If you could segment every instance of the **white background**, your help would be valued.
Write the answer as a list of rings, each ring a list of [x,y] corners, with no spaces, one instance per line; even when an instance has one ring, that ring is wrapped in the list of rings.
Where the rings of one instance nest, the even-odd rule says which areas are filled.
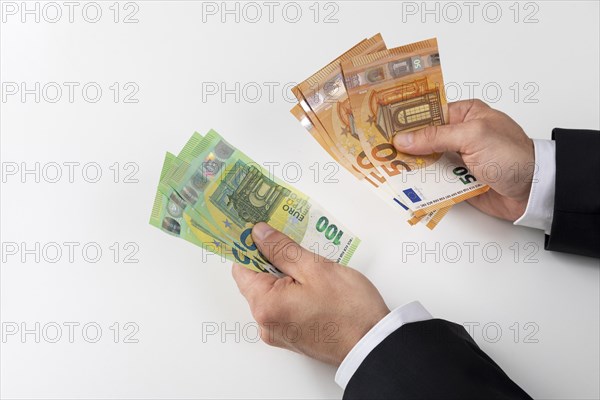
[[[1,273],[1,317],[4,329],[41,326],[39,344],[34,334],[6,336],[1,344],[1,395],[6,398],[340,398],[343,392],[334,384],[334,368],[295,354],[255,343],[249,310],[230,275],[230,265],[212,257],[202,263],[202,251],[147,224],[164,152],[177,152],[191,134],[214,128],[257,161],[298,162],[304,173],[296,185],[344,221],[363,241],[351,264],[373,280],[391,308],[418,298],[434,316],[462,323],[478,324],[473,334],[476,341],[526,391],[536,398],[599,398],[599,273],[598,260],[543,251],[543,233],[490,218],[465,205],[456,206],[435,231],[410,226],[343,170],[336,173],[337,184],[315,179],[309,165],[331,161],[289,112],[292,96],[282,87],[305,78],[364,37],[381,32],[389,47],[437,36],[450,99],[482,96],[518,121],[532,138],[549,138],[553,127],[599,129],[599,3],[558,1],[522,3],[498,2],[502,17],[494,24],[496,7],[477,3],[470,23],[467,5],[456,3],[463,16],[456,23],[456,10],[437,3],[439,23],[433,13],[421,22],[422,2],[338,2],[331,6],[320,5],[316,23],[313,2],[298,3],[303,16],[293,24],[294,10],[278,2],[270,24],[267,7],[261,2],[262,18],[253,24],[254,11],[238,3],[240,22],[232,15],[203,15],[201,2],[136,1],[138,23],[122,23],[123,17],[136,9],[120,3],[120,22],[115,24],[110,2],[99,2],[103,15],[98,23],[85,22],[80,2],[70,24],[66,5],[61,20],[53,24],[30,15],[21,23],[20,5],[17,15],[4,14],[1,29],[1,81],[21,84],[79,82],[71,104],[66,85],[58,103],[48,102],[56,93],[48,91],[36,104],[34,94],[6,96],[1,103],[1,155],[4,171],[15,163],[32,169],[37,161],[53,179],[52,163],[99,163],[103,176],[97,184],[84,181],[79,165],[70,183],[64,166],[59,183],[20,174],[3,177],[1,211],[3,247],[16,242],[20,250],[50,243],[78,242],[72,263],[63,244],[63,258],[52,264],[53,252],[41,256],[3,253]],[[236,102],[235,95],[203,97],[203,81],[249,88]],[[114,102],[110,86],[116,81],[125,95],[124,84],[131,81],[139,87],[135,103]],[[104,92],[95,104],[82,98],[81,87],[96,81]],[[88,343],[82,335],[82,325],[92,322],[103,328],[98,343]],[[85,243],[96,243],[103,251],[97,263],[84,260],[81,250]],[[237,331],[240,339],[233,334],[203,337],[203,328],[215,325]],[[137,164],[136,183],[123,183],[125,162]],[[126,322],[137,324],[136,343],[124,343]],[[138,246],[137,263],[124,263],[128,241]],[[48,341],[56,336],[51,323],[62,325],[62,336],[56,344]],[[80,323],[70,344],[67,322]],[[110,166],[117,161],[121,169],[117,184]],[[324,23],[323,18],[333,11],[337,23]],[[270,99],[266,82],[278,83]],[[119,323],[120,336],[114,344],[114,324]],[[116,241],[121,250],[117,257],[110,248]],[[417,255],[405,251],[417,245]],[[468,242],[475,242],[471,259]],[[260,99],[252,88],[262,87]],[[56,11],[46,8],[49,20]],[[477,86],[470,96],[468,86]]]

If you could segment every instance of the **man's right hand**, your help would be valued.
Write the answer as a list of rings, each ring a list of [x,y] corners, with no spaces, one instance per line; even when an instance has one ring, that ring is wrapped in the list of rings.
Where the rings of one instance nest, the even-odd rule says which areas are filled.
[[[399,152],[416,155],[446,152],[458,152],[467,166],[478,180],[489,185],[492,189],[482,195],[474,197],[468,200],[470,204],[487,214],[511,221],[517,220],[525,211],[529,197],[534,169],[534,149],[533,142],[518,124],[507,115],[490,107],[480,100],[466,100],[448,104],[448,125],[432,126],[413,132],[396,134],[393,144]]]

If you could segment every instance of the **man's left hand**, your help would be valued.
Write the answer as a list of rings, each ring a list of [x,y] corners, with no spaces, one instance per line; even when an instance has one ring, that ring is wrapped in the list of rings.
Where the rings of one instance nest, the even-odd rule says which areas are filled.
[[[366,277],[354,269],[342,266],[304,249],[287,236],[264,223],[259,223],[254,226],[252,234],[254,241],[263,255],[287,276],[279,279],[267,273],[257,273],[234,263],[232,273],[240,291],[248,301],[253,316],[261,328],[261,339],[271,345],[288,349],[337,366],[341,363],[349,352],[372,327],[390,312],[379,292]]]

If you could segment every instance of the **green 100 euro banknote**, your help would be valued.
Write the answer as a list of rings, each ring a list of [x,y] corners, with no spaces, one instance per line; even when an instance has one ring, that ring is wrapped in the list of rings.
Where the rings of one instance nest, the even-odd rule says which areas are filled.
[[[193,146],[186,146],[175,161],[169,160],[169,167],[163,169],[151,220],[153,225],[224,256],[229,259],[254,270],[268,272],[281,276],[280,272],[259,251],[252,239],[252,226],[258,222],[265,222],[284,233],[302,246],[330,260],[347,265],[361,241],[339,221],[307,195],[269,174],[264,168],[226,141],[212,129],[205,137],[197,136]],[[173,233],[173,221],[181,225]],[[171,209],[176,211],[176,216],[168,215]]]

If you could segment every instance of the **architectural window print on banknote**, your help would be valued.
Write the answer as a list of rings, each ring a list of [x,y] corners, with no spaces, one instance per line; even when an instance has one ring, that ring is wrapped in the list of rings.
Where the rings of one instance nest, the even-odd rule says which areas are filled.
[[[430,88],[426,77],[397,87],[380,91],[374,91],[371,95],[371,106],[372,116],[376,121],[376,126],[386,140],[391,141],[394,135],[406,130],[417,127],[443,124],[443,118],[439,88]]]
[[[254,224],[261,221],[268,221],[290,191],[279,185],[261,173],[256,167],[247,165],[239,159],[222,179],[217,189],[211,196],[211,201],[240,228],[245,227],[247,223]]]

